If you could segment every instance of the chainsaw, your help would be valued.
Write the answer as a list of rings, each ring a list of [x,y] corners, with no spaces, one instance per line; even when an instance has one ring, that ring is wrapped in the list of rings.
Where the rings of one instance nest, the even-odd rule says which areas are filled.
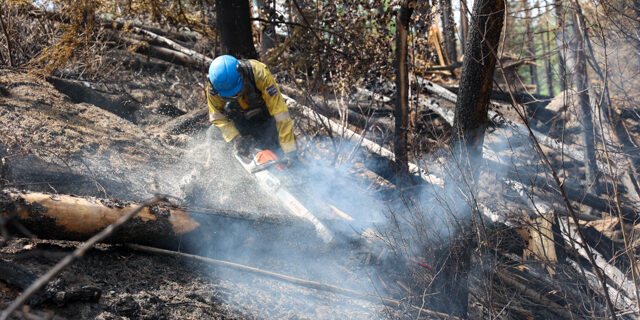
[[[262,190],[267,193],[275,196],[287,209],[292,214],[308,221],[312,223],[320,239],[326,243],[331,243],[335,240],[333,233],[327,229],[325,225],[315,216],[281,184],[280,178],[279,180],[272,170],[285,171],[291,160],[287,158],[281,159],[271,150],[263,150],[258,152],[250,159],[244,158],[236,153],[234,155],[247,172],[254,176]]]

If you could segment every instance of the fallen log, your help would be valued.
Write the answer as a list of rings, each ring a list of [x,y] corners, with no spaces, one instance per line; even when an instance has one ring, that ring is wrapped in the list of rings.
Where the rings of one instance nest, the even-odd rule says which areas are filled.
[[[142,209],[137,216],[126,223],[108,239],[108,243],[136,243],[170,249],[181,249],[199,253],[215,250],[217,245],[240,248],[245,247],[247,239],[253,238],[258,245],[251,249],[259,250],[265,246],[271,246],[286,233],[288,239],[316,239],[312,226],[304,220],[287,215],[276,214],[262,215],[226,210],[208,210],[200,208],[187,208],[161,202]],[[86,240],[116,221],[136,204],[133,203],[94,198],[31,192],[21,192],[7,189],[0,191],[0,214],[7,217],[10,206],[15,205],[18,211],[17,220],[35,235],[41,238],[80,241]],[[240,233],[235,230],[247,231]]]
[[[135,124],[139,123],[142,119],[148,119],[151,112],[132,99],[112,99],[94,90],[89,82],[71,80],[54,77],[50,77],[46,79],[59,91],[65,94],[75,103],[79,103],[83,102],[92,104],[102,109],[112,113]]]
[[[584,154],[579,150],[554,139],[532,128],[531,131],[540,144],[553,150],[561,150],[562,154],[567,156],[570,158],[580,162],[584,161]],[[445,88],[437,84],[422,78],[415,79],[420,87],[449,101],[455,103],[457,99],[457,95],[451,92]],[[489,118],[493,121],[513,129],[525,137],[529,137],[529,132],[525,125],[506,118],[502,115],[489,109],[488,114]],[[597,161],[598,168],[604,172],[608,170],[608,166],[601,161]],[[614,173],[617,171],[614,167]]]
[[[558,219],[562,235],[571,248],[577,251],[580,256],[587,259],[589,254],[592,253],[595,261],[595,267],[599,268],[611,281],[611,282],[629,298],[635,300],[638,296],[637,287],[633,282],[628,280],[624,273],[615,266],[609,263],[600,253],[593,249],[588,245],[577,239],[575,228],[572,228],[567,222],[562,219]]]
[[[290,107],[299,109],[304,116],[312,120],[327,126],[336,134],[355,143],[357,146],[361,146],[373,153],[383,157],[391,161],[395,161],[395,157],[392,151],[337,123],[301,104],[287,96],[283,95],[286,102]],[[410,162],[408,165],[410,173],[415,175],[421,178],[428,183],[441,185],[445,182],[439,178],[427,172],[415,164]]]
[[[20,308],[30,297],[41,289],[46,285],[65,268],[74,261],[80,258],[97,243],[107,238],[123,225],[136,215],[149,206],[158,202],[162,199],[156,196],[151,200],[139,205],[135,208],[131,208],[128,212],[122,215],[115,221],[97,233],[76,249],[60,261],[52,268],[34,282],[0,314],[0,320],[7,320],[13,312]]]
[[[359,106],[349,103],[342,105],[334,100],[322,100],[318,98],[310,97],[306,97],[297,90],[285,85],[281,85],[280,88],[286,94],[294,97],[298,100],[302,99],[303,103],[311,103],[318,112],[328,117],[332,117],[338,119],[342,119],[346,118],[348,124],[353,125],[364,130],[374,126],[378,126],[393,133],[394,124],[391,118],[382,118],[373,116],[374,113],[372,109],[364,107],[364,114],[358,110]]]
[[[119,38],[126,44],[132,47],[136,53],[142,54],[147,56],[165,61],[170,63],[184,66],[192,68],[196,70],[205,71],[207,70],[208,66],[203,64],[201,60],[196,59],[186,54],[168,48],[152,45],[141,43],[140,41],[126,37]]]
[[[565,319],[570,319],[575,318],[569,308],[561,306],[555,302],[536,291],[529,288],[525,285],[519,282],[505,271],[500,272],[496,272],[495,274],[503,283],[507,285],[515,288],[522,292],[526,296],[555,313],[561,316]]]
[[[177,117],[167,122],[163,125],[161,130],[166,133],[174,135],[177,134],[190,133],[198,129],[202,129],[208,127],[208,118],[207,116],[208,112],[208,108],[199,108],[188,113]]]

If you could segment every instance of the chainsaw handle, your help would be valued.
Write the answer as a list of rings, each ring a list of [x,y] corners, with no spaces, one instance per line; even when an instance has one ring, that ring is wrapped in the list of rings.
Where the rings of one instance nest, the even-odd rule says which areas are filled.
[[[266,163],[262,164],[256,166],[251,168],[250,170],[252,174],[258,172],[265,170],[277,165],[282,164],[289,166],[290,162],[290,158],[286,158],[274,161],[270,161]]]

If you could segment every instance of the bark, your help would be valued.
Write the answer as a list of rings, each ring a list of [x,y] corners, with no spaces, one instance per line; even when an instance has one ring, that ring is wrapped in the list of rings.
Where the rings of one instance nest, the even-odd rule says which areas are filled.
[[[587,66],[585,50],[585,43],[584,39],[586,30],[583,22],[580,18],[581,11],[577,2],[573,2],[573,15],[572,13],[574,42],[572,46],[574,66],[570,69],[575,70],[574,79],[575,86],[578,93],[578,101],[580,108],[579,112],[582,134],[582,140],[584,151],[585,186],[587,191],[591,191],[595,186],[597,177],[597,165],[595,153],[594,132],[592,110],[589,99],[589,83],[587,71]]]
[[[250,19],[250,14],[249,1],[245,0],[226,0],[226,1],[216,1],[216,14],[217,24],[220,35],[221,50],[222,54],[228,54],[237,58],[254,59],[258,58],[253,41],[252,30]]]
[[[537,73],[537,67],[535,63],[536,59],[535,44],[535,39],[533,34],[535,30],[531,30],[531,26],[533,22],[531,19],[530,12],[531,9],[528,6],[527,0],[523,0],[523,8],[525,12],[526,33],[528,57],[533,63],[529,65],[530,80],[532,84],[536,86],[536,94],[540,94],[540,88]],[[535,7],[538,7],[537,2]]]
[[[554,39],[556,43],[556,50],[558,53],[558,64],[560,79],[560,92],[566,91],[568,80],[567,73],[567,69],[571,70],[567,63],[568,63],[566,54],[567,52],[568,35],[566,31],[565,16],[565,10],[561,0],[554,0],[554,5],[556,16],[557,25]]]
[[[127,222],[106,241],[113,243],[134,243],[170,249],[179,249],[194,252],[207,252],[216,248],[232,248],[236,247],[248,250],[259,250],[266,249],[259,245],[246,249],[246,241],[253,236],[258,244],[273,245],[278,236],[284,232],[292,232],[309,239],[316,239],[314,229],[308,222],[288,215],[258,215],[227,210],[211,210],[181,207],[164,203],[160,203],[143,209],[137,216]],[[130,211],[136,204],[105,199],[89,198],[67,195],[21,192],[5,190],[0,192],[0,215],[6,215],[8,206],[16,205],[18,213],[17,220],[39,238],[79,241],[86,241]],[[246,230],[241,235],[231,230]]]
[[[456,103],[453,129],[454,133],[453,143],[457,144],[454,148],[456,156],[464,168],[468,168],[475,177],[467,178],[473,182],[479,171],[472,158],[481,159],[485,130],[488,125],[488,106],[492,89],[494,71],[497,58],[496,54],[504,19],[505,5],[504,0],[475,0],[474,6],[468,40],[467,40],[460,83],[460,90]],[[447,260],[443,268],[442,276],[436,278],[434,285],[442,297],[450,297],[449,313],[466,317],[469,291],[468,282],[472,251],[471,240],[461,241],[462,245],[451,250],[451,259]],[[460,232],[464,235],[469,228],[468,222],[464,222]],[[469,210],[469,208],[461,206],[458,210]],[[472,210],[468,216],[477,214]],[[458,185],[465,185],[463,181],[459,181]],[[473,192],[472,189],[464,192]]]
[[[468,28],[467,13],[468,15],[466,0],[460,0],[460,31],[461,55],[465,55],[465,51],[464,49],[468,35]]]
[[[487,115],[490,96],[492,91],[493,77],[496,61],[496,52],[504,19],[505,5],[504,0],[483,0],[474,2],[474,6],[469,37],[465,49],[465,55],[460,83],[460,91],[456,103],[454,126],[455,135],[454,142],[465,146],[468,154],[481,157],[484,138],[484,132],[488,124],[488,119]]]
[[[550,48],[550,37],[549,39],[550,32],[544,32],[542,37],[542,41],[545,59],[545,71],[547,83],[548,93],[549,96],[553,97],[554,95],[553,77],[553,73],[551,65],[551,56],[549,48]]]
[[[407,135],[409,121],[408,116],[409,112],[408,101],[408,77],[407,54],[408,49],[407,40],[408,36],[410,19],[413,9],[406,5],[401,7],[397,18],[396,31],[397,29],[396,40],[396,64],[397,68],[396,79],[397,97],[394,115],[395,119],[394,149],[396,169],[396,173],[399,179],[403,180],[408,173]]]
[[[442,27],[442,31],[445,49],[449,62],[450,63],[455,63],[457,60],[457,54],[455,32],[455,23],[453,15],[452,6],[451,0],[440,0],[441,12]]]

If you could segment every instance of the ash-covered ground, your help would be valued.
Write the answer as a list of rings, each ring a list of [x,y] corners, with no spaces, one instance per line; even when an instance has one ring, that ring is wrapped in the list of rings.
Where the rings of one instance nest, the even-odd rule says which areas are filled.
[[[229,153],[217,130],[209,130],[205,115],[193,131],[176,133],[165,127],[170,120],[205,106],[200,87],[168,86],[163,89],[144,86],[153,81],[152,76],[125,80],[115,89],[104,83],[74,82],[90,88],[112,105],[90,95],[82,95],[53,80],[47,81],[18,70],[0,69],[0,143],[3,160],[2,186],[27,190],[71,194],[136,201],[149,198],[157,192],[181,197],[180,181],[190,174],[201,186],[192,205],[264,214],[287,212],[272,198],[265,195]],[[51,301],[36,305],[33,309],[69,319],[150,319],[197,318],[314,319],[403,317],[402,307],[389,308],[380,303],[304,287],[244,272],[182,259],[139,253],[119,245],[101,245],[67,268],[48,289],[57,292],[69,292],[87,286],[98,289],[101,293],[99,300],[66,302],[60,305]],[[357,242],[310,250],[306,249],[306,239],[285,239],[304,250],[290,250],[275,243],[273,248],[259,254],[251,253],[217,244],[203,254],[301,278],[357,290],[379,297],[404,296],[403,287],[381,285],[381,276],[371,265],[379,263],[385,254],[382,250],[367,248]],[[365,177],[363,166],[336,169],[335,159],[315,160],[311,154],[321,154],[333,144],[322,140],[304,139],[309,162],[303,180],[295,181],[293,191],[299,195],[309,194],[308,204],[315,207],[318,200],[326,204],[319,214],[328,221],[340,220],[335,209],[356,219],[342,226],[342,231],[354,238],[371,227],[386,205]],[[0,250],[1,258],[36,276],[44,273],[80,243],[69,241],[19,238],[11,240]],[[0,309],[5,307],[22,291],[14,285],[0,281]],[[137,107],[137,115],[129,118],[111,107],[127,99]],[[183,76],[179,69],[165,74],[167,78]],[[184,100],[196,104],[186,107]]]

